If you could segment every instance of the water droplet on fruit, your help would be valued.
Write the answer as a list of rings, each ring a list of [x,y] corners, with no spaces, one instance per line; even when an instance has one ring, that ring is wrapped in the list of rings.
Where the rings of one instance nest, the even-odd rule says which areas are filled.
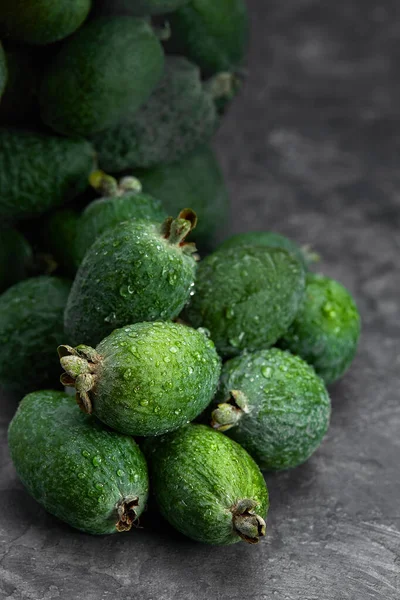
[[[118,469],[116,473],[118,477],[123,477],[125,473],[124,472],[123,470],[119,469]]]
[[[83,456],[87,458],[90,457],[90,453],[86,450],[83,450],[82,453]]]
[[[140,405],[143,406],[147,406],[149,403],[147,399],[144,399],[140,401]]]
[[[225,311],[225,315],[227,319],[233,319],[234,315],[235,317],[235,312],[233,308],[231,307],[227,307]]]
[[[102,461],[101,457],[97,455],[92,459],[92,462],[95,467],[99,467]]]
[[[78,473],[78,477],[79,479],[83,479],[85,478],[85,474],[83,472],[79,472],[81,473]]]
[[[129,297],[129,295],[128,286],[124,285],[120,287],[119,292],[121,297],[125,298]]]
[[[95,487],[97,490],[102,490],[104,486],[102,483],[97,483],[96,482]]]
[[[262,367],[261,372],[262,376],[268,379],[269,377],[270,379],[272,375],[272,371],[271,367]]]
[[[179,352],[178,351],[178,348],[174,346],[172,346],[169,348],[170,352],[175,353]]]

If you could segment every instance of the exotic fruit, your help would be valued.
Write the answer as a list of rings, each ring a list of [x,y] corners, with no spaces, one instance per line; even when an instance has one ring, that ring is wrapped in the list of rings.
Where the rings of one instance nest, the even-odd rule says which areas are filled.
[[[206,426],[191,424],[173,433],[154,440],[146,441],[144,450],[149,462],[154,494],[160,510],[164,517],[177,529],[184,534],[198,541],[218,545],[225,545],[243,541],[254,544],[265,535],[266,529],[265,521],[269,504],[268,493],[265,482],[259,469],[253,460],[241,446],[223,435]]]
[[[304,268],[298,259],[283,249],[245,246],[225,249],[221,248],[201,262],[198,269],[195,292],[186,310],[185,315],[189,322],[196,327],[202,326],[208,329],[219,353],[225,356],[237,355],[243,350],[257,350],[273,345],[286,331],[295,318],[304,295],[305,281]]]
[[[319,446],[328,428],[330,415],[330,399],[323,382],[311,367],[300,358],[278,349],[273,348],[268,350],[244,354],[226,362],[223,368],[220,387],[217,401],[218,405],[212,413],[212,426],[227,434],[243,446],[263,469],[275,471],[294,467],[306,461]]]
[[[93,534],[108,534],[129,530],[144,510],[148,494],[148,479],[146,462],[139,448],[132,438],[106,429],[95,419],[89,417],[81,412],[71,397],[61,392],[49,391],[38,391],[28,395],[22,400],[9,428],[8,440],[11,457],[20,479],[34,499],[48,511],[77,529]]]
[[[213,398],[217,387],[221,366],[214,345],[201,330],[195,330],[180,324],[157,322],[153,323],[140,323],[116,330],[94,349],[83,345],[77,347],[63,346],[59,348],[60,361],[65,372],[60,379],[65,386],[75,386],[77,402],[85,412],[92,413],[109,426],[122,433],[140,436],[158,435],[175,429],[192,420],[204,410]]]
[[[355,303],[348,291],[339,282],[324,276],[310,273],[307,277],[305,300],[296,318],[287,332],[279,342],[280,347],[290,350],[293,354],[297,354],[314,367],[316,371],[328,385],[342,376],[349,367],[356,353],[361,327],[360,316]]]
[[[74,247],[78,265],[81,263],[87,251],[96,239],[105,231],[114,227],[124,221],[146,221],[161,222],[168,216],[160,201],[152,196],[142,193],[140,181],[133,177],[125,177],[118,182],[112,177],[98,171],[92,174],[90,180],[94,188],[104,195],[103,197],[90,203],[86,208],[77,223]]]
[[[87,253],[78,271],[69,297],[64,320],[67,339],[71,344],[86,343],[95,345],[117,327],[144,321],[171,320],[177,317],[189,299],[193,287],[196,268],[195,245],[185,242],[185,238],[196,223],[196,216],[189,208],[180,213],[176,219],[169,218],[162,224],[142,221],[122,223],[117,227],[107,231],[96,240]]]

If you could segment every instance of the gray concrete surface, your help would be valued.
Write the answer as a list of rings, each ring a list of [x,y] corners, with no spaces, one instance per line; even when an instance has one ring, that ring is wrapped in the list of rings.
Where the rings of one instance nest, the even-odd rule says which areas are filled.
[[[370,0],[248,0],[254,26],[247,87],[227,117],[215,143],[231,187],[233,205],[231,231],[269,228],[291,235],[301,243],[310,243],[323,256],[319,269],[343,282],[355,295],[363,316],[363,336],[356,361],[342,381],[331,388],[333,411],[331,428],[323,445],[307,464],[293,471],[266,477],[272,495],[267,539],[256,548],[241,544],[226,548],[207,547],[183,538],[155,516],[146,516],[143,528],[130,534],[98,539],[77,533],[50,516],[26,495],[16,478],[6,450],[5,432],[16,403],[4,399],[1,410],[0,517],[0,598],[14,600],[293,600],[398,600],[400,596],[400,318],[399,314],[400,134],[400,14],[397,2],[374,2]]]

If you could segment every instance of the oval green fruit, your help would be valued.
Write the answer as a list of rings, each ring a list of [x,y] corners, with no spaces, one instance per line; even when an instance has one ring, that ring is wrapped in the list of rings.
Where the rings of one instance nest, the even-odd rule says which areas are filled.
[[[41,115],[45,123],[58,132],[68,135],[88,136],[112,126],[120,120],[128,109],[132,114],[145,102],[162,75],[163,63],[163,50],[150,25],[143,20],[132,17],[100,17],[86,25],[70,39],[63,46],[52,62],[43,80],[40,92]]]
[[[293,354],[297,354],[314,367],[316,371],[328,385],[341,377],[349,367],[356,353],[361,327],[360,316],[355,303],[349,292],[338,282],[328,277],[311,273],[307,275],[305,300],[299,312],[288,331],[279,342],[280,347],[290,350]]]
[[[88,251],[76,275],[65,312],[64,324],[68,342],[74,345],[83,342],[94,346],[118,327],[144,321],[171,320],[177,317],[189,299],[194,283],[196,263],[193,253],[196,248],[191,244],[185,244],[184,239],[192,227],[191,214],[182,212],[176,220],[169,219],[163,224],[142,221],[121,223],[118,227],[106,231],[93,244]]]
[[[229,196],[222,172],[215,155],[210,147],[205,146],[177,162],[144,170],[134,170],[142,184],[145,192],[162,199],[163,204],[169,214],[176,214],[182,206],[188,205],[195,211],[199,219],[197,226],[191,235],[191,239],[197,244],[200,250],[213,248],[216,240],[226,226],[229,221]]]
[[[22,43],[42,45],[53,43],[68,36],[81,26],[88,14],[91,7],[91,0],[55,0],[2,0],[0,7],[0,35],[7,39],[11,39]]]
[[[56,348],[64,340],[63,315],[70,288],[70,283],[57,277],[41,276],[28,279],[20,282],[11,287],[0,296],[0,383],[11,389],[27,391],[46,385],[51,385],[58,381],[59,371]]]
[[[201,330],[197,331],[181,324],[157,322],[153,323],[139,323],[115,330],[94,349],[87,346],[79,346],[75,349],[68,346],[60,346],[59,351],[61,364],[65,371],[62,377],[63,384],[76,387],[78,403],[85,412],[92,413],[109,426],[122,433],[140,436],[158,435],[175,429],[192,420],[202,412],[211,401],[217,388],[221,366],[214,345]]]
[[[222,71],[229,71],[237,69],[243,62],[247,48],[249,27],[247,9],[244,0],[220,0],[216,2],[212,0],[192,0],[188,5],[182,7],[167,17],[173,33],[167,45],[168,51],[186,56],[198,65],[206,76]]]
[[[263,469],[275,471],[294,467],[306,461],[319,446],[329,426],[330,410],[330,399],[323,382],[311,367],[300,358],[275,348],[252,353],[245,353],[226,362],[223,368],[218,398],[220,404],[213,412],[212,425],[217,429],[224,431],[246,449]]]
[[[33,262],[33,257],[32,248],[23,235],[16,230],[9,227],[4,227],[0,229],[0,292],[2,292],[10,286],[27,277]]]
[[[139,448],[132,438],[106,429],[95,419],[83,414],[71,397],[61,392],[51,391],[38,391],[27,395],[22,401],[9,427],[8,441],[11,457],[18,475],[32,497],[49,512],[70,525],[85,532],[93,534],[107,534],[129,530],[143,511],[148,496],[148,479],[146,462]]]
[[[95,7],[97,14],[108,15],[125,15],[140,16],[157,15],[167,13],[173,11],[189,2],[191,0],[96,0]]]
[[[94,149],[86,140],[68,139],[43,134],[0,128],[0,217],[7,219],[21,219],[40,214],[67,201],[85,190],[88,185],[88,178],[93,168],[94,160]]]
[[[198,68],[182,57],[167,57],[164,74],[160,82],[147,101],[135,114],[127,116],[115,126],[93,137],[92,141],[98,153],[100,167],[106,171],[117,172],[136,167],[146,168],[179,160],[202,144],[210,140],[217,127],[217,116],[213,98],[203,86]]]
[[[2,96],[6,87],[8,77],[8,73],[6,56],[4,52],[2,45],[0,41],[0,100]]]
[[[250,543],[256,543],[265,533],[266,528],[265,521],[269,505],[268,493],[265,482],[259,469],[253,460],[241,446],[228,438],[206,426],[191,424],[173,433],[145,443],[145,452],[149,462],[154,494],[161,513],[177,530],[191,538],[201,542],[218,545],[228,545],[243,540]]]
[[[305,277],[303,266],[295,257],[283,249],[252,247],[221,248],[200,262],[197,272],[195,292],[185,312],[186,317],[191,324],[196,327],[202,326],[208,329],[219,353],[224,356],[239,354],[243,350],[257,350],[271,346],[285,333],[297,314],[304,295]]]
[[[102,173],[94,173],[91,179],[100,180],[95,184],[104,193],[103,197],[90,203],[83,212],[77,224],[75,245],[76,266],[81,263],[86,253],[96,239],[107,230],[112,228],[124,221],[146,221],[161,222],[166,218],[167,214],[160,201],[154,197],[141,192],[141,184],[136,178],[128,177],[121,179],[118,185],[115,179]]]

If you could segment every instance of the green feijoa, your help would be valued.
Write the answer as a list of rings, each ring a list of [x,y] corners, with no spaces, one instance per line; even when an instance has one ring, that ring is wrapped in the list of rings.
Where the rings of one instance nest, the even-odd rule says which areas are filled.
[[[198,225],[191,235],[191,239],[201,248],[211,249],[229,220],[229,202],[228,191],[219,165],[216,156],[210,147],[205,146],[177,162],[148,169],[135,171],[143,186],[145,192],[162,199],[163,204],[169,214],[176,214],[182,206],[186,204],[192,207],[199,219]]]
[[[177,219],[168,218],[163,224],[142,221],[121,223],[118,227],[108,230],[98,237],[88,251],[76,275],[66,308],[64,322],[67,340],[74,345],[83,342],[94,346],[119,326],[145,321],[172,320],[178,316],[189,299],[194,283],[196,268],[195,245],[183,242],[194,223],[194,214],[190,210],[181,212]]]
[[[168,50],[174,53],[183,54],[198,65],[204,74],[209,75],[222,71],[234,70],[242,64],[246,51],[248,39],[248,14],[244,0],[220,0],[216,2],[212,0],[192,0],[188,5],[182,7],[168,17],[172,33],[167,45]]]
[[[96,14],[109,15],[125,15],[138,16],[157,15],[167,13],[173,11],[189,2],[191,0],[96,0],[95,6]]]
[[[8,75],[7,83],[0,104],[0,123],[8,126],[34,122],[37,110],[37,102],[36,95],[38,82],[39,70],[38,58],[31,48],[24,48],[16,47],[7,50],[6,55]]]
[[[132,114],[145,102],[162,75],[163,63],[163,50],[150,25],[143,20],[132,17],[100,17],[87,24],[65,43],[52,62],[43,80],[40,92],[41,115],[45,123],[58,132],[68,135],[90,135],[112,126],[117,123],[128,109]]]
[[[7,63],[6,56],[3,49],[1,42],[0,43],[0,100],[2,96],[6,87],[8,75]]]
[[[8,219],[21,219],[40,214],[74,197],[85,190],[88,184],[88,178],[93,168],[94,160],[94,150],[89,142],[79,139],[66,139],[55,136],[2,128],[0,132],[0,217]]]
[[[9,287],[19,281],[25,278],[28,274],[33,261],[33,257],[32,248],[23,235],[13,228],[3,226],[0,230],[0,293]]]
[[[145,458],[133,439],[104,428],[100,422],[82,413],[72,398],[61,392],[45,390],[29,394],[22,401],[9,427],[8,441],[11,457],[18,475],[32,497],[49,512],[70,525],[85,532],[93,534],[106,534],[128,531],[143,511],[148,495],[148,478]]]
[[[330,410],[330,400],[323,381],[308,364],[299,357],[275,348],[251,353],[245,353],[226,362],[223,367],[218,398],[219,406],[212,412],[212,426],[225,432],[249,452],[262,469],[276,471],[295,467],[306,461],[319,446],[329,426]]]
[[[287,330],[295,318],[304,295],[305,283],[304,268],[297,258],[283,249],[245,246],[246,247],[222,248],[210,255],[200,263],[197,272],[195,292],[185,312],[185,317],[189,323],[196,327],[202,326],[208,329],[219,353],[224,356],[232,356],[244,350],[259,350],[273,345]]]
[[[160,82],[145,104],[132,117],[128,116],[114,127],[93,136],[92,141],[98,153],[100,167],[106,171],[117,172],[136,167],[146,168],[179,160],[210,139],[215,131],[217,124],[217,114],[213,99],[202,83],[198,67],[181,57],[167,57],[164,74]]]
[[[213,344],[202,330],[196,330],[181,324],[162,322],[144,322],[115,330],[94,349],[83,345],[77,347],[63,346],[59,347],[60,361],[65,371],[61,379],[64,385],[76,387],[77,402],[85,412],[92,413],[113,429],[129,435],[146,436],[159,435],[178,428],[197,417],[210,403],[216,391],[221,368],[220,361]]]
[[[43,240],[45,240],[46,250],[50,253],[58,268],[69,276],[74,277],[76,273],[78,261],[76,253],[76,243],[78,224],[80,220],[80,215],[79,211],[72,208],[58,210],[50,215],[41,231]]]
[[[240,233],[232,236],[223,242],[220,247],[223,248],[229,248],[247,246],[254,246],[271,247],[284,249],[295,256],[303,265],[305,269],[308,269],[308,265],[317,259],[317,255],[313,253],[306,247],[301,248],[291,239],[279,233],[268,231],[259,231],[257,232],[250,232]]]
[[[255,462],[241,446],[222,434],[204,425],[189,424],[175,432],[152,440],[146,440],[144,451],[148,459],[154,494],[161,513],[180,532],[198,541],[218,545],[228,545],[243,540],[250,543],[256,543],[265,534],[266,526],[265,521],[269,505],[268,491],[261,473]]]
[[[103,194],[102,198],[93,201],[86,207],[77,224],[75,246],[76,264],[80,264],[91,245],[102,233],[124,221],[146,221],[161,222],[166,218],[167,214],[160,201],[152,196],[142,193],[142,187],[140,181],[133,177],[125,177],[118,182],[112,177],[100,172],[94,172],[91,177],[92,186]]]
[[[51,0],[2,0],[0,7],[0,35],[6,39],[10,39],[28,44],[41,45],[49,44],[67,37],[80,27],[88,15],[91,5],[91,0],[59,0],[55,2]]]
[[[342,376],[349,367],[355,355],[360,334],[361,324],[360,316],[355,303],[349,292],[338,282],[328,277],[311,273],[307,275],[305,299],[296,318],[284,336],[279,342],[279,346],[300,356],[311,365],[327,384],[332,383]]]
[[[17,283],[4,292],[0,297],[0,383],[8,388],[18,390],[27,391],[44,386],[52,385],[59,379],[59,367],[56,350],[57,346],[65,339],[63,327],[63,315],[70,288],[70,283],[57,277],[41,276],[31,278]]]

